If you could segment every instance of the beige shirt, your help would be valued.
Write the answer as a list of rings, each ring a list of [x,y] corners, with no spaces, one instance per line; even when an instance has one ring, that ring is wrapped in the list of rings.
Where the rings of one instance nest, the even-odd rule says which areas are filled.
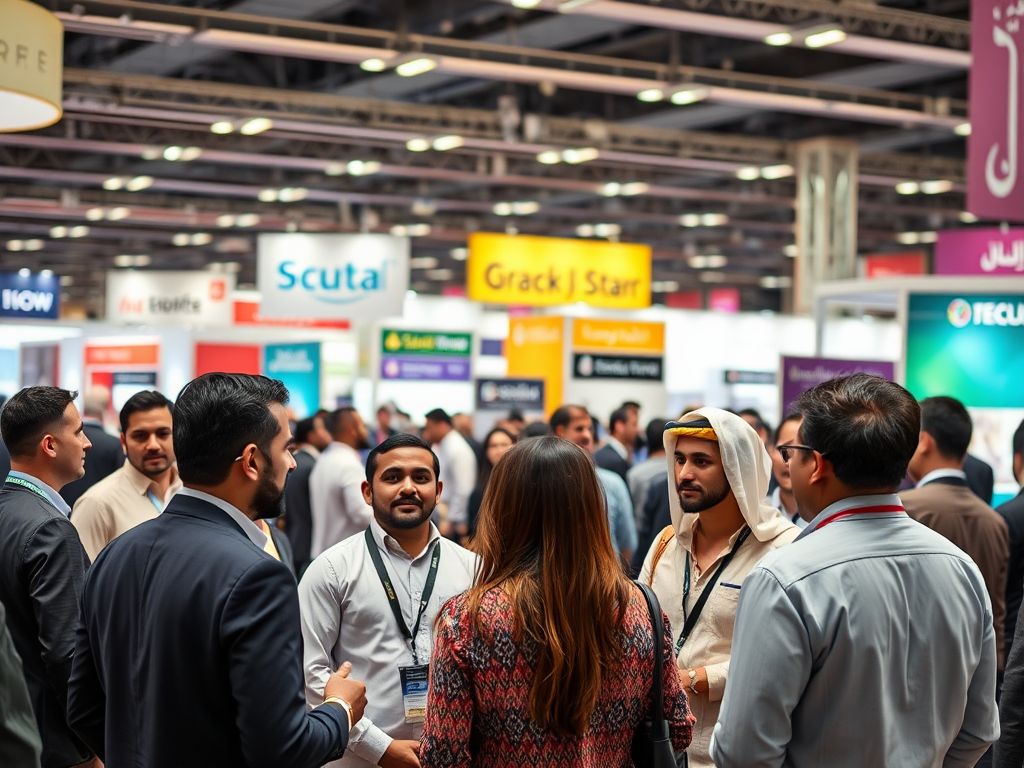
[[[159,492],[154,482],[126,461],[122,467],[93,486],[78,499],[71,514],[71,521],[78,531],[89,558],[94,561],[105,546],[118,536],[143,522],[155,518],[163,509],[172,496],[183,487],[174,464],[171,469],[171,483],[158,508],[150,498],[149,493],[159,496]]]

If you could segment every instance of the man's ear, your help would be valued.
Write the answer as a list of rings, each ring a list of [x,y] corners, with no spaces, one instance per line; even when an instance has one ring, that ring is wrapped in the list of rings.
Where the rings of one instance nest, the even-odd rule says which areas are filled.
[[[259,471],[256,459],[256,453],[260,450],[255,444],[249,443],[243,450],[240,462],[243,472],[248,479],[255,481],[259,481]]]
[[[373,497],[372,488],[369,482],[363,481],[361,485],[361,492],[365,502],[372,507]]]
[[[439,479],[436,484],[436,502],[440,502],[442,496],[443,484]]]
[[[44,454],[51,458],[56,458],[57,456],[56,438],[50,434],[46,434],[40,442],[40,446]]]
[[[810,484],[826,482],[830,478],[835,477],[834,467],[831,461],[827,459],[815,450],[812,455],[815,462],[815,467],[809,479]]]
[[[933,437],[927,432],[921,431],[919,437],[918,453],[925,454],[933,453],[935,448],[935,442]]]

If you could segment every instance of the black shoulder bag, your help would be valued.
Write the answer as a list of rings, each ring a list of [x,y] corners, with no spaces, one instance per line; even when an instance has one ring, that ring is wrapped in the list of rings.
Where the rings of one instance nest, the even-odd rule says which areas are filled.
[[[652,694],[651,710],[649,719],[640,723],[634,735],[631,747],[631,756],[635,768],[676,768],[676,761],[669,734],[668,722],[665,715],[663,686],[664,626],[660,604],[656,595],[648,585],[636,582],[646,600],[652,621],[654,640],[654,670],[651,690]]]

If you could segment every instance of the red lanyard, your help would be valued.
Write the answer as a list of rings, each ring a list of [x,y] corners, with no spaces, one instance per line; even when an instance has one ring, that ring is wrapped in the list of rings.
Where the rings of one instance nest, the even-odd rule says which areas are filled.
[[[858,507],[838,512],[826,518],[814,528],[818,530],[833,522],[857,515],[879,513],[901,513],[906,511],[902,505],[877,505],[873,506]]]

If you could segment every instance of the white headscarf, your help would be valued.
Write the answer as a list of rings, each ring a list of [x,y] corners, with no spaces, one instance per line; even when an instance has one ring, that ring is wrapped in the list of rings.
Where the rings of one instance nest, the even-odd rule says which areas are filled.
[[[739,416],[717,408],[702,408],[685,415],[680,419],[681,423],[706,419],[712,426],[716,435],[726,476],[744,518],[757,541],[767,542],[795,526],[766,501],[771,470],[771,460],[760,438],[751,426]],[[676,487],[675,459],[674,454],[678,435],[666,429],[663,438],[668,468],[668,479],[672,524],[677,535],[693,526],[693,513],[683,513]]]

